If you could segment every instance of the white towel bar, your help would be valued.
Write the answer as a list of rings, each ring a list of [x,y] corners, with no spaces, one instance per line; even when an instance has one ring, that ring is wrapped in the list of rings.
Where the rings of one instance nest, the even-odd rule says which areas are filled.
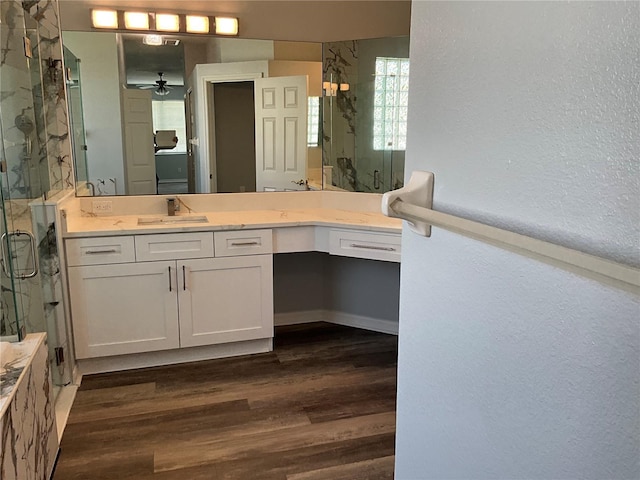
[[[640,269],[625,265],[559,245],[452,215],[432,210],[432,197],[425,201],[425,195],[421,197],[423,206],[412,204],[411,199],[420,197],[420,190],[433,192],[433,174],[429,172],[414,172],[407,188],[388,192],[383,195],[382,210],[385,215],[404,219],[410,222],[412,230],[426,236],[430,236],[430,228],[425,230],[425,225],[439,227],[546,263],[599,281],[628,291],[640,296]]]

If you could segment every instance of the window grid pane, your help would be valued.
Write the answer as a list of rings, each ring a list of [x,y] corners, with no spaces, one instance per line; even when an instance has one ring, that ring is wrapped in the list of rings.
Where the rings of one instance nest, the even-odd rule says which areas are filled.
[[[186,153],[186,137],[185,114],[184,101],[180,100],[152,100],[153,132],[160,130],[175,130],[178,141],[176,147],[170,150],[161,150],[161,153]]]
[[[308,118],[307,147],[316,147],[320,145],[320,104],[319,97],[308,97]]]
[[[377,57],[375,65],[374,103],[373,150],[406,150],[406,140],[409,73],[409,59],[403,58]]]

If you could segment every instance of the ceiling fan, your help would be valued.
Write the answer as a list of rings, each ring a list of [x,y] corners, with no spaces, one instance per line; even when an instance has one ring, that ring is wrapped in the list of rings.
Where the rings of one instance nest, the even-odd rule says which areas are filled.
[[[154,93],[160,96],[165,96],[169,94],[172,87],[167,85],[167,81],[163,79],[163,72],[158,72],[159,79],[155,81],[155,85],[139,85],[138,87],[141,89],[151,89],[151,88],[155,89]]]

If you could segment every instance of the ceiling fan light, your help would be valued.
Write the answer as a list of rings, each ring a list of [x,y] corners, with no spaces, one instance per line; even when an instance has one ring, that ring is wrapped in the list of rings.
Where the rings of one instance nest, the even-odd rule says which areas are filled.
[[[118,29],[118,16],[117,11],[113,10],[101,10],[95,9],[91,11],[92,24],[94,28],[101,28]]]
[[[165,96],[169,94],[170,93],[167,89],[163,87],[160,87],[155,90],[154,91],[155,94],[161,96]]]
[[[125,28],[132,30],[149,30],[149,14],[142,12],[125,12],[124,14]]]
[[[206,16],[186,15],[186,31],[190,33],[209,33],[209,18]]]
[[[178,15],[174,14],[156,14],[155,18],[156,22],[155,26],[157,31],[178,32],[180,28],[180,20]]]
[[[158,46],[163,45],[164,41],[163,36],[154,34],[144,35],[143,42],[144,44],[152,46]]]
[[[215,33],[219,35],[238,35],[238,19],[231,17],[215,17]]]

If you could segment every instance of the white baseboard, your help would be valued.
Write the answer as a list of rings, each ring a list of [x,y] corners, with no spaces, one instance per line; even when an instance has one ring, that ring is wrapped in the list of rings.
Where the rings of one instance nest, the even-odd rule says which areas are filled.
[[[279,313],[274,314],[274,326],[282,326],[300,324],[318,322],[326,321],[326,310],[309,310],[307,311],[302,311]]]
[[[322,321],[347,326],[369,330],[387,334],[398,335],[398,322],[388,320],[350,314],[336,311],[322,310],[312,310],[308,311],[304,311],[281,313],[274,314],[274,325],[279,326],[317,322]]]

